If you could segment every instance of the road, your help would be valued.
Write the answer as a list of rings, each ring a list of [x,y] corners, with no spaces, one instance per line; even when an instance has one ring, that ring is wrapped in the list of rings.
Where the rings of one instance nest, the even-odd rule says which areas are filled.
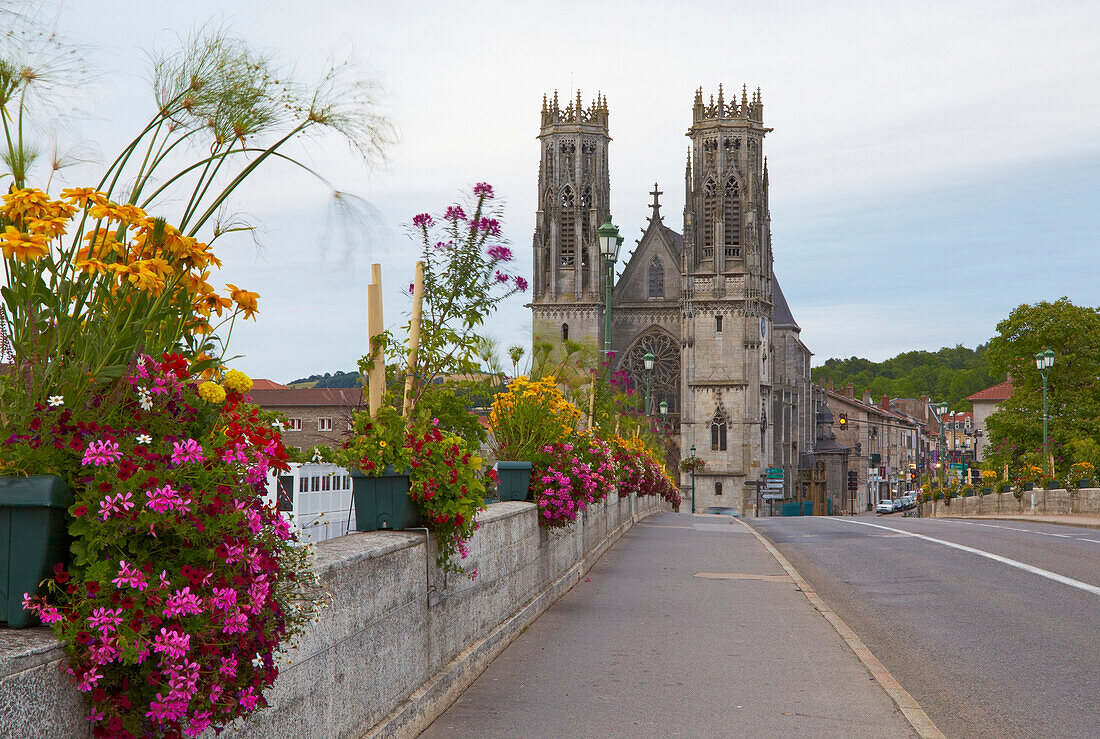
[[[910,693],[948,737],[1100,737],[1100,531],[1032,522],[904,518],[896,514],[888,516],[757,518],[748,521],[782,552],[831,608],[839,614]]]

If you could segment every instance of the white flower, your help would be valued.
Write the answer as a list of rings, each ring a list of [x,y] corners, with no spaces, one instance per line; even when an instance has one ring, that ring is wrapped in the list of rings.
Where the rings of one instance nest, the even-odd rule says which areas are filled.
[[[148,411],[152,409],[152,397],[150,391],[145,388],[140,388],[137,390],[140,406],[143,410]]]
[[[272,421],[273,428],[277,429],[281,433],[283,433],[285,429],[285,425],[279,420]]]
[[[145,434],[141,434],[136,437],[137,444],[150,444],[152,441],[152,436]]]
[[[56,395],[48,397],[48,402],[49,406],[54,407],[58,407],[64,405],[64,397],[61,395]]]

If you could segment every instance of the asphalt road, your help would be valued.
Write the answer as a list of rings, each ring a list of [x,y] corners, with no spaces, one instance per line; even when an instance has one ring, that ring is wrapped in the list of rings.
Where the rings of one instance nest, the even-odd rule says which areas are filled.
[[[914,731],[831,625],[812,606],[775,559],[746,527],[727,517],[666,513],[647,519],[624,534],[581,581],[520,635],[422,736],[426,738],[453,738],[674,737],[913,738]]]
[[[896,514],[888,516],[756,518],[749,521],[784,554],[831,608],[845,620],[948,737],[1100,737],[1100,531],[1029,522],[905,518]]]

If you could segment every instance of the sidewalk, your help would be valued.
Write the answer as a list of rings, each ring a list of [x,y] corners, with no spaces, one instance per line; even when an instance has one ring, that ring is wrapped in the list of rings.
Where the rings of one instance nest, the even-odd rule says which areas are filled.
[[[1022,514],[969,514],[967,515],[940,515],[935,518],[982,519],[1022,521],[1027,521],[1080,527],[1091,529],[1100,529],[1100,517],[1094,516],[1068,515]]]
[[[668,513],[650,517],[623,536],[579,583],[518,637],[422,736],[535,737],[838,737],[873,736],[879,739],[917,736],[908,722],[829,622],[815,609],[757,537],[740,522],[718,517]]]

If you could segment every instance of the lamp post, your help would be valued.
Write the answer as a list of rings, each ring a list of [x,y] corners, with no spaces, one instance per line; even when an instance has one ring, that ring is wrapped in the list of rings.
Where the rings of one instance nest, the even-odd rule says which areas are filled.
[[[946,445],[944,422],[948,407],[947,403],[939,403],[933,406],[933,410],[936,414],[939,421],[940,430],[939,439],[939,450],[937,464],[940,470],[941,485],[945,483],[946,468],[944,464],[945,443]]]
[[[1043,381],[1043,452],[1044,466],[1049,458],[1048,443],[1048,377],[1049,371],[1054,363],[1055,353],[1048,348],[1041,352],[1035,355],[1034,359]],[[1048,473],[1053,477],[1053,469]]]
[[[659,410],[661,417],[662,434],[666,436],[668,432],[666,419],[668,411],[668,403],[663,399],[659,404]]]
[[[696,448],[694,443],[690,448],[692,464],[691,471],[691,512],[695,514],[695,466],[694,462],[696,457]]]
[[[614,276],[614,265],[617,259],[619,248],[623,241],[617,228],[611,223],[610,216],[607,221],[599,227],[597,234],[600,251],[607,266],[605,312],[604,352],[608,365],[607,372],[610,379],[611,361],[611,299]]]
[[[651,383],[652,373],[656,358],[649,350],[643,357],[643,361],[646,374],[646,389],[645,412],[648,417],[651,413]]]

